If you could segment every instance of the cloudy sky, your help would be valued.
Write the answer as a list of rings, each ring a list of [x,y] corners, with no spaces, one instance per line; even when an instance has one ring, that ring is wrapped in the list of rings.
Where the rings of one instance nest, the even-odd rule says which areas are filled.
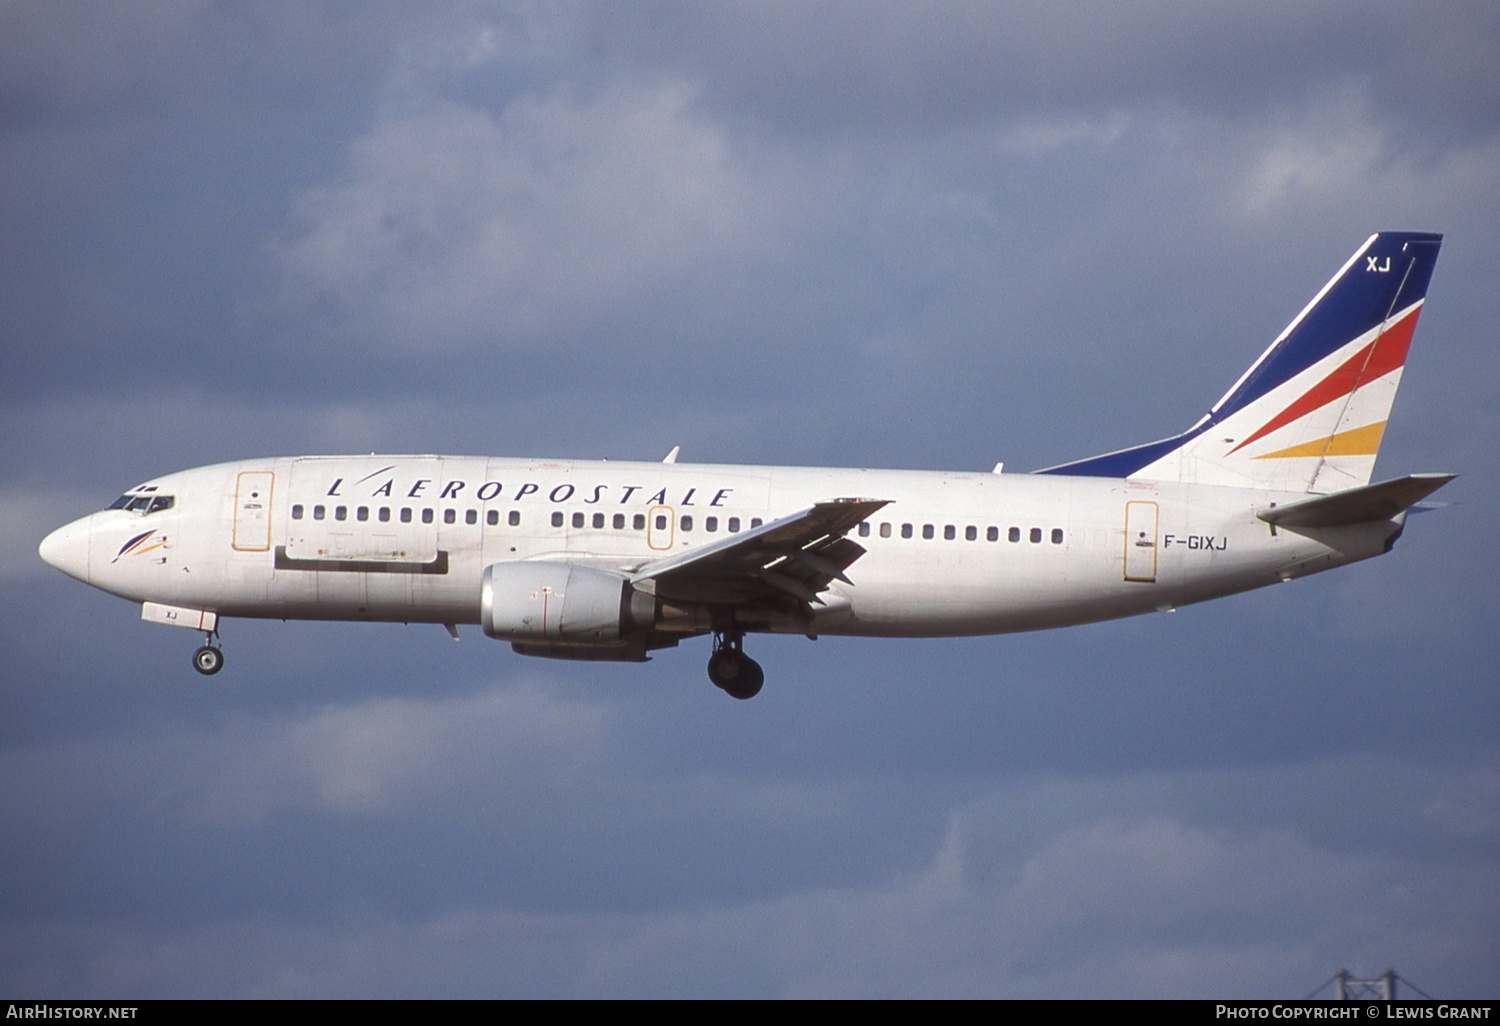
[[[1338,971],[1397,971],[1435,997],[1500,996],[1500,564],[1493,543],[1499,469],[1500,8],[1489,2],[791,3],[11,3],[0,6],[0,992],[31,996],[1305,996]],[[1195,421],[1368,234],[1381,228],[1448,233],[1377,475],[1455,470],[1448,509],[1415,518],[1393,555],[1321,578],[1161,616],[1049,634],[951,641],[753,640],[769,682],[754,702],[733,702],[705,682],[703,640],[637,667],[527,661],[470,628],[457,646],[436,626],[226,623],[227,671],[206,681],[188,667],[195,636],[139,622],[138,610],[50,571],[34,554],[43,534],[160,472],[255,455],[384,451],[658,459],[676,443],[691,461],[1025,470],[1163,436]]]

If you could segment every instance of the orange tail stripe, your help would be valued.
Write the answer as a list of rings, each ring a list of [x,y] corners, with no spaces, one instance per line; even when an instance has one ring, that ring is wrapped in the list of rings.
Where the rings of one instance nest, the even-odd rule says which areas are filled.
[[[1252,458],[1257,460],[1282,458],[1373,455],[1377,453],[1386,422],[1382,421],[1370,425],[1258,456]]]

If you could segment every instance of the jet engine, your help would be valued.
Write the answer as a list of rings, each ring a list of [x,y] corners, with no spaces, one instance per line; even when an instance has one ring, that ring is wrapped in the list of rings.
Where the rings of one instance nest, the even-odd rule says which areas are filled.
[[[622,575],[567,563],[521,561],[492,564],[484,570],[481,597],[481,621],[485,634],[494,639],[509,641],[522,654],[571,659],[640,661],[645,658],[645,634],[652,629],[657,611],[654,596],[635,590]]]

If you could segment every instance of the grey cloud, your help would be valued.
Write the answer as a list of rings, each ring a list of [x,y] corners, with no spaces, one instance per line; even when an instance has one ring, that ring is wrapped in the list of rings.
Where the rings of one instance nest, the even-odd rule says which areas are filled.
[[[80,110],[96,106],[103,97],[121,95],[148,73],[151,67],[181,56],[206,10],[206,3],[148,3],[125,8],[106,2],[82,2],[59,7],[7,3],[0,16],[0,95],[5,95],[4,120],[11,123],[40,115],[45,108]]]
[[[836,3],[811,6],[772,1],[728,7],[661,3],[643,17],[638,10],[603,12],[610,30],[598,34],[624,50],[713,79],[716,99],[725,105],[803,127],[901,122],[915,127],[1012,117],[1034,110],[1096,113],[1128,106],[1172,105],[1233,117],[1263,106],[1292,106],[1327,86],[1353,82],[1368,88],[1376,106],[1409,132],[1465,136],[1493,134],[1496,82],[1484,54],[1493,51],[1500,21],[1485,4],[1446,7],[1440,15],[1398,4],[1321,3],[1205,4],[978,3],[961,0],[938,4]]]
[[[767,246],[767,223],[795,219],[796,209],[787,209],[731,155],[729,139],[693,111],[691,92],[683,86],[639,87],[625,85],[596,98],[580,99],[561,94],[515,101],[495,120],[479,109],[443,106],[385,120],[353,146],[348,181],[304,194],[297,204],[297,230],[282,252],[292,285],[332,295],[367,333],[387,332],[388,344],[432,348],[497,337],[513,347],[556,332],[559,314],[587,323],[602,312],[709,263],[753,255]]]
[[[1222,802],[1265,794],[1278,775],[1250,772],[1233,777],[1055,778],[993,782],[980,794],[947,803],[947,831],[913,845],[920,859],[912,869],[883,873],[866,885],[788,887],[752,900],[725,899],[614,912],[538,911],[481,903],[401,917],[375,907],[310,922],[272,915],[172,928],[34,923],[26,949],[9,936],[9,983],[43,980],[47,964],[63,956],[86,967],[73,981],[88,992],[248,994],[262,996],[446,994],[451,995],[1043,996],[1300,995],[1321,982],[1330,962],[1368,968],[1400,959],[1405,973],[1453,997],[1480,994],[1493,982],[1494,911],[1482,897],[1497,881],[1483,858],[1424,860],[1420,885],[1406,881],[1406,863],[1385,852],[1331,847],[1295,829],[1215,826],[1187,805],[1212,794]],[[1385,805],[1386,823],[1401,833],[1416,827],[1421,810],[1405,799]],[[1385,761],[1362,767],[1372,785],[1421,769]],[[561,858],[555,874],[604,868]],[[1307,766],[1310,780],[1345,769]],[[849,829],[843,816],[833,816],[823,830]]]
[[[374,3],[311,2],[293,5],[227,5],[197,0],[150,0],[125,7],[102,0],[80,0],[64,5],[6,4],[0,16],[0,123],[8,128],[41,124],[87,125],[121,118],[146,119],[163,115],[210,117],[228,110],[274,112],[291,118],[296,110],[345,102],[352,93],[378,87],[392,60],[411,41],[447,35],[469,21],[452,8],[390,0]]]
[[[0,697],[0,977],[13,992],[111,995],[738,995],[1099,994],[1300,996],[1339,967],[1399,971],[1444,997],[1495,993],[1497,558],[1486,542],[1495,493],[1498,158],[1491,7],[1336,3],[1257,5],[591,5],[7,6],[0,32],[0,270],[0,436]],[[153,474],[232,458],[308,452],[391,450],[656,459],[680,442],[686,459],[1022,470],[1168,434],[1197,418],[1369,232],[1386,227],[1449,233],[1379,471],[1458,470],[1453,508],[1414,518],[1394,554],[1336,574],[1164,616],[1035,636],[924,642],[755,639],[773,680],[756,703],[729,703],[702,682],[702,641],[635,667],[525,662],[468,628],[459,646],[433,626],[229,622],[229,669],[206,685],[185,664],[197,636],[140,624],[139,610],[55,575],[35,558],[40,535]]]

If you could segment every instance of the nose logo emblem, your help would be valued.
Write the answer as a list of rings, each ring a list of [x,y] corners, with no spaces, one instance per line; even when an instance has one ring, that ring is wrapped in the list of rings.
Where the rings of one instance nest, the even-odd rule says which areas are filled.
[[[135,536],[124,544],[111,562],[116,562],[121,558],[127,555],[137,555],[148,552],[160,547],[164,544],[164,539],[157,539],[155,544],[148,545],[144,544],[156,534],[155,529]]]

